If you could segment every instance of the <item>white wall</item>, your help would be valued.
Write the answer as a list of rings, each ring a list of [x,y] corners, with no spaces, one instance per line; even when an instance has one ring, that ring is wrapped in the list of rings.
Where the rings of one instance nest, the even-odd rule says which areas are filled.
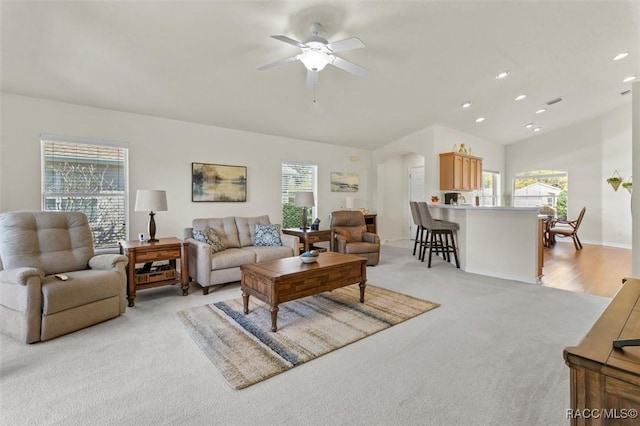
[[[635,82],[632,87],[632,155],[633,173],[640,178],[640,82]],[[632,276],[636,277],[640,277],[640,202],[636,192],[636,196],[632,198],[632,209],[635,213],[632,226],[633,231],[632,234],[633,247],[632,254]]]
[[[585,206],[587,210],[580,229],[580,234],[582,241],[631,248],[631,218],[629,193],[621,188],[615,193],[606,182],[606,178],[611,176],[616,168],[624,178],[630,177],[631,161],[631,112],[630,107],[621,107],[607,114],[514,144],[506,146],[507,179],[505,193],[511,191],[514,175],[521,172],[546,169],[567,171],[569,180],[568,219],[576,218],[581,208]]]
[[[167,189],[169,211],[157,213],[158,236],[182,236],[183,228],[190,225],[193,218],[200,217],[248,216],[268,214],[274,223],[281,223],[281,164],[282,160],[314,163],[318,165],[318,187],[319,217],[324,227],[328,227],[328,216],[331,211],[344,205],[346,193],[335,193],[330,191],[330,172],[358,173],[360,177],[360,190],[354,194],[360,206],[369,206],[369,169],[371,162],[371,153],[364,150],[227,129],[185,122],[56,102],[2,93],[1,106],[0,187],[0,206],[2,211],[17,210],[40,210],[41,204],[40,133],[126,142],[129,144],[129,186],[130,238],[146,230],[148,217],[145,213],[133,212],[136,189]],[[191,162],[247,166],[248,188],[247,203],[191,203]]]

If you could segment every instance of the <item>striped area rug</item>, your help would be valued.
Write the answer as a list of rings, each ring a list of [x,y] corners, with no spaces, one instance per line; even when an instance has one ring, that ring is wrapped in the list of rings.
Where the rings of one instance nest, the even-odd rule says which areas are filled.
[[[364,303],[359,303],[359,289],[358,284],[285,303],[279,305],[277,333],[270,332],[271,320],[268,306],[254,297],[250,297],[249,314],[244,316],[242,298],[191,308],[177,313],[178,317],[196,344],[212,362],[232,388],[242,389],[327,353],[435,308],[438,304],[367,284]]]

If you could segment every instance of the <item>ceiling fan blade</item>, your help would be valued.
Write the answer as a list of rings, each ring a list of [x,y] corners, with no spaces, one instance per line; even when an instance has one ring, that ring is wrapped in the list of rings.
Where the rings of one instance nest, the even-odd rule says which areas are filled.
[[[276,39],[295,46],[300,48],[307,47],[306,45],[300,42],[290,38],[283,35],[273,35],[272,38]]]
[[[355,75],[359,77],[363,77],[367,76],[369,71],[365,68],[355,64],[351,62],[336,56],[331,64],[345,71]]]
[[[266,70],[275,67],[283,65],[297,60],[297,56],[293,56],[293,57],[286,58],[258,67],[258,70]]]
[[[345,39],[327,44],[327,47],[333,52],[337,52],[356,49],[365,47],[365,44],[359,39],[354,37],[354,38]]]
[[[307,89],[312,89],[316,86],[318,79],[319,72],[316,72],[308,70],[307,72],[307,76],[306,85]]]

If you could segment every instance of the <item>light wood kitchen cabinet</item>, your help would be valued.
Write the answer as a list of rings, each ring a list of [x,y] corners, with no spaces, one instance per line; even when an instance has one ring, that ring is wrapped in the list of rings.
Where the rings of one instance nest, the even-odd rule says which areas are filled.
[[[440,154],[440,190],[472,191],[482,188],[482,158],[454,152]]]

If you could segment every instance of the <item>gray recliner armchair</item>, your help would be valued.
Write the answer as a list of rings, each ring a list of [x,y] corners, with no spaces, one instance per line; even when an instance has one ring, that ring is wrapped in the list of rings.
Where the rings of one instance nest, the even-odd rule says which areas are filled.
[[[48,340],[98,323],[116,317],[126,311],[126,267],[128,260],[125,256],[114,254],[94,255],[93,240],[86,215],[79,212],[0,212],[0,332],[24,343],[30,343]],[[54,274],[64,274],[69,279],[61,280]]]

